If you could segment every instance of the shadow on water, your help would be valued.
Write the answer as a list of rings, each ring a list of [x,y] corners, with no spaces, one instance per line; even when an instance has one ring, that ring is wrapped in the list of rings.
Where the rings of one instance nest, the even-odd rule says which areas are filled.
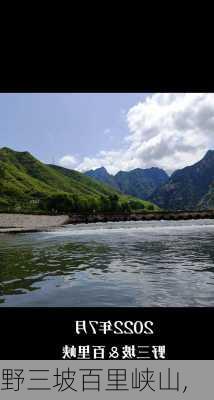
[[[11,294],[23,294],[27,291],[38,290],[31,285],[41,282],[46,278],[52,276],[68,276],[72,279],[75,279],[75,271],[83,271],[94,266],[94,268],[98,266],[102,273],[106,273],[108,266],[103,259],[103,264],[96,264],[96,259],[100,256],[107,252],[107,246],[99,245],[93,245],[66,243],[67,244],[54,245],[50,245],[44,248],[44,246],[38,246],[18,247],[2,250],[0,245],[0,296]]]

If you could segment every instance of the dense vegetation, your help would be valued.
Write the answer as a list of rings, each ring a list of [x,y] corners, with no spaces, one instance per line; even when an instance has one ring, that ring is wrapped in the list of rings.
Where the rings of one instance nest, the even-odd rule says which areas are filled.
[[[157,210],[158,207],[147,201],[124,195],[115,189],[107,185],[101,183],[76,171],[71,170],[53,165],[47,165],[39,161],[27,152],[17,152],[7,148],[2,148],[0,151],[0,212],[22,212],[61,213],[103,211],[105,212],[120,211],[126,212],[134,210]]]

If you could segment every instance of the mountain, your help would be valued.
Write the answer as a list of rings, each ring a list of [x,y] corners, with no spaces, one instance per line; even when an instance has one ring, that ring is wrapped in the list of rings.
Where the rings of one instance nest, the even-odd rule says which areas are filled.
[[[18,152],[5,147],[0,150],[0,211],[55,211],[59,212],[70,211],[78,211],[99,210],[104,211],[136,209],[136,208],[143,209],[151,208],[158,209],[150,203],[129,196],[125,196],[118,191],[87,176],[79,172],[53,165],[47,165],[39,161],[28,152]]]
[[[210,187],[209,191],[203,196],[199,203],[199,208],[202,210],[207,209],[211,210],[214,209],[214,185],[213,183]]]
[[[101,182],[109,185],[117,189],[119,189],[119,188],[116,181],[114,176],[108,173],[106,169],[103,167],[92,170],[90,170],[85,172],[85,175],[93,178]]]
[[[158,187],[162,184],[168,181],[168,175],[162,170],[158,168],[142,169],[138,168],[131,171],[126,172],[122,171],[118,172],[115,176],[115,179],[117,183],[118,187],[123,193],[132,195],[138,197],[142,199],[147,199],[154,191]]]
[[[118,172],[115,176],[109,174],[105,168],[102,167],[97,169],[85,172],[86,175],[94,178],[101,182],[103,182],[121,191],[122,193],[135,196],[142,199],[147,199],[154,191],[158,187],[169,180],[168,175],[162,170],[158,168],[142,169],[138,168],[131,171],[122,171]]]
[[[210,186],[214,183],[214,150],[209,150],[201,160],[195,164],[176,171],[171,176],[171,177],[167,183],[159,187],[148,199],[163,208],[173,210],[184,209],[188,210],[199,208],[201,207],[201,201],[204,205],[209,202],[207,197],[210,190]],[[209,196],[211,196],[212,191],[211,191]]]

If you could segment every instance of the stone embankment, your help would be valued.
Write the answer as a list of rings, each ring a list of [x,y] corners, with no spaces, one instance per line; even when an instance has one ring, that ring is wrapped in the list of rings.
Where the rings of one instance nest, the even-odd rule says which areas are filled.
[[[214,210],[212,211],[184,211],[166,212],[162,211],[138,213],[132,213],[128,214],[122,213],[110,213],[88,214],[73,214],[69,216],[69,223],[72,224],[85,223],[106,222],[110,221],[114,222],[123,221],[139,221],[162,220],[180,220],[201,219],[205,219],[214,218]]]

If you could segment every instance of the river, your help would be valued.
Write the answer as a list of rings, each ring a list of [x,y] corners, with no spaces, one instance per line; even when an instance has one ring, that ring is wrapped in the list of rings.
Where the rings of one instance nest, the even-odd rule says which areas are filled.
[[[190,220],[188,221],[150,221],[128,222],[114,222],[90,224],[70,225],[47,232],[11,234],[0,234],[0,306],[111,306],[125,307],[140,306],[214,306],[214,220]]]

